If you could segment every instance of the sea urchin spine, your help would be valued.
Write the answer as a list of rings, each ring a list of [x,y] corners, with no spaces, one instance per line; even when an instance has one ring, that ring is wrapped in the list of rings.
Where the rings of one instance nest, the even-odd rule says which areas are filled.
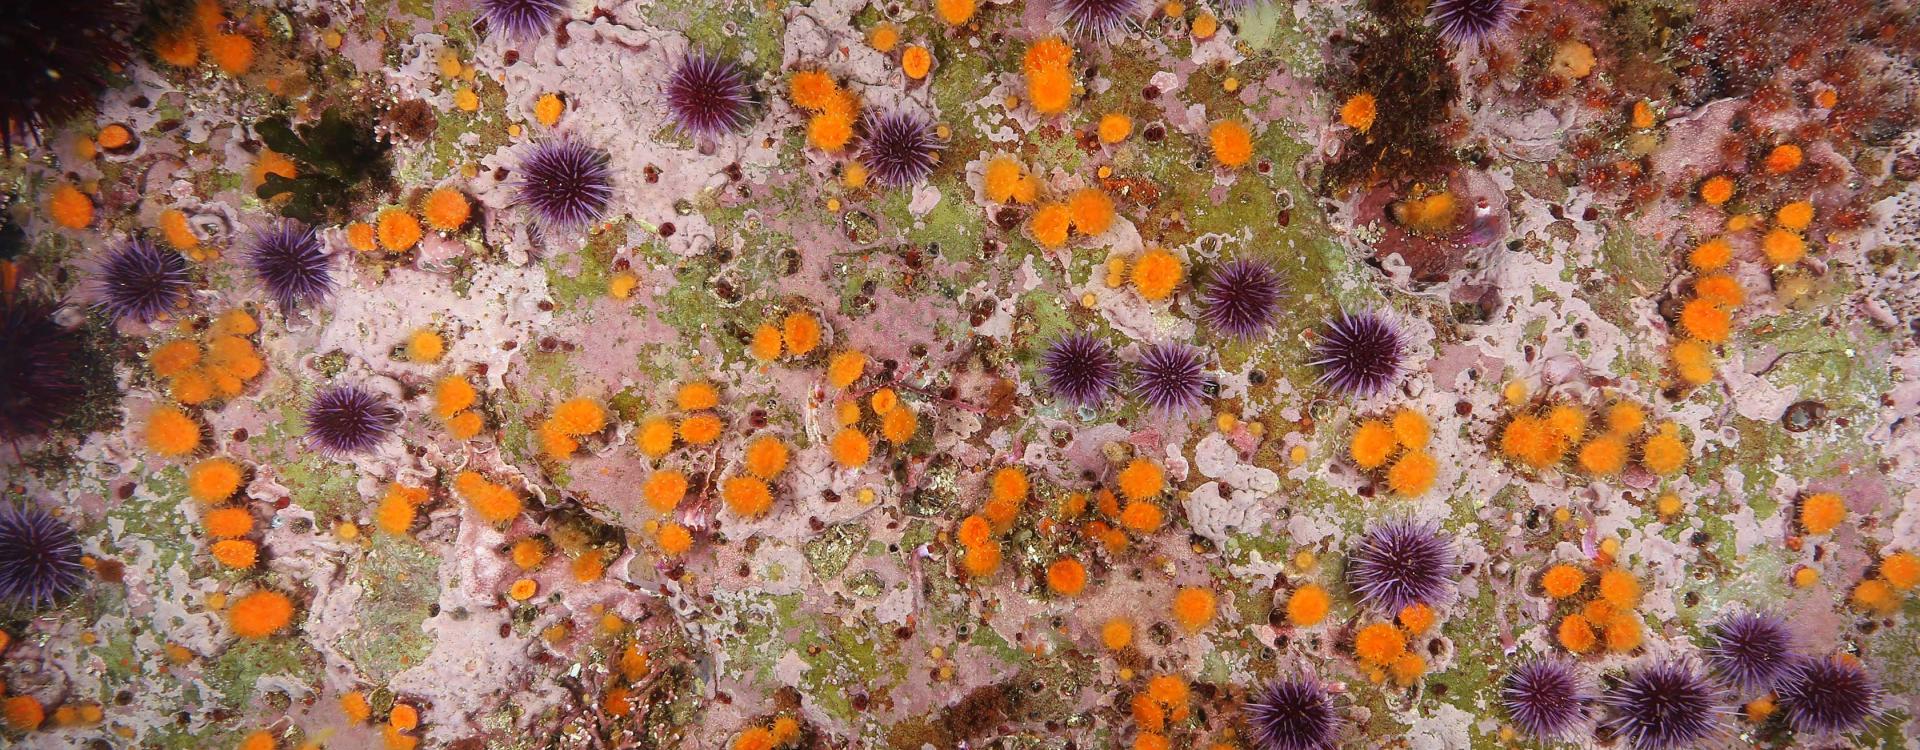
[[[1395,613],[1412,604],[1435,604],[1451,592],[1455,572],[1455,555],[1452,545],[1435,526],[1410,520],[1386,520],[1368,529],[1349,557],[1346,575],[1349,583],[1364,604],[1380,612]]]
[[[401,413],[379,396],[367,390],[354,386],[335,386],[320,392],[309,405],[305,417],[309,444],[323,452],[334,456],[371,451],[387,438],[399,421]]]
[[[1153,410],[1165,413],[1183,412],[1198,405],[1204,397],[1207,381],[1204,371],[1204,356],[1200,349],[1187,345],[1169,342],[1151,345],[1142,352],[1134,371],[1134,393]]]
[[[1815,735],[1829,735],[1853,732],[1865,727],[1869,720],[1879,713],[1881,690],[1855,658],[1840,656],[1832,657],[1802,658],[1777,684],[1778,703],[1790,725],[1796,732]]]
[[[134,238],[114,249],[101,264],[98,275],[99,297],[97,306],[117,320],[127,320],[148,323],[173,310],[187,292],[189,286],[186,260],[181,254],[141,238]]]
[[[1311,364],[1323,370],[1319,381],[1336,390],[1365,397],[1375,395],[1390,386],[1401,372],[1405,343],[1397,327],[1387,318],[1372,312],[1342,313],[1342,316],[1328,321],[1322,338],[1313,347]]]
[[[481,0],[481,10],[490,27],[511,37],[522,38],[533,37],[545,33],[570,5],[564,0]]]
[[[670,76],[663,93],[669,114],[683,132],[709,138],[740,130],[747,124],[752,105],[752,92],[745,73],[737,63],[702,52],[696,51],[688,54]]]
[[[1734,687],[1743,690],[1763,690],[1770,687],[1793,666],[1792,638],[1785,622],[1780,617],[1744,610],[1729,617],[1714,626],[1710,634],[1712,641],[1704,651],[1708,665]]]
[[[1610,713],[1604,726],[1634,750],[1673,750],[1691,745],[1706,738],[1719,728],[1720,705],[1717,691],[1694,666],[1682,660],[1668,660],[1630,669],[1602,699]]]
[[[1432,0],[1429,10],[1428,22],[1438,27],[1442,36],[1457,45],[1479,44],[1504,30],[1519,13],[1523,5],[1522,0]]]
[[[1230,336],[1246,339],[1265,333],[1275,322],[1284,285],[1280,276],[1266,263],[1249,259],[1239,259],[1214,268],[1200,294],[1201,309],[1199,315],[1202,321]]]
[[[1570,661],[1553,657],[1526,662],[1510,671],[1501,682],[1500,701],[1517,728],[1534,738],[1551,739],[1563,737],[1586,716],[1586,704],[1589,699],[1576,666]]]
[[[535,147],[519,164],[519,178],[515,199],[548,224],[560,227],[582,226],[599,219],[610,204],[613,192],[609,157],[606,153],[576,141],[563,140],[546,142]]]
[[[77,590],[82,580],[81,549],[77,536],[71,526],[36,506],[21,507],[0,504],[0,601],[36,608],[51,604]]]
[[[257,234],[247,261],[269,296],[286,312],[298,306],[323,300],[332,292],[331,257],[312,228],[292,220],[287,220]]]
[[[1307,677],[1289,677],[1270,683],[1249,698],[1243,709],[1256,746],[1261,750],[1327,750],[1335,746],[1339,725],[1339,718],[1329,693],[1318,681]]]
[[[883,187],[901,187],[922,181],[930,175],[938,162],[938,155],[943,145],[938,138],[932,123],[917,113],[905,109],[869,116],[863,123],[864,135],[861,144],[860,161],[868,170],[874,182]]]
[[[1102,39],[1122,30],[1140,14],[1143,4],[1138,0],[1060,0],[1057,7],[1063,21],[1077,34],[1097,39]]]
[[[12,440],[44,432],[65,416],[81,397],[82,387],[75,375],[75,361],[81,349],[77,333],[53,320],[53,306],[23,299],[10,301],[0,296],[0,439]]]
[[[1040,370],[1049,388],[1056,398],[1080,406],[1098,406],[1108,398],[1119,377],[1119,366],[1112,349],[1108,344],[1085,332],[1078,332],[1063,337],[1053,342],[1042,356]]]

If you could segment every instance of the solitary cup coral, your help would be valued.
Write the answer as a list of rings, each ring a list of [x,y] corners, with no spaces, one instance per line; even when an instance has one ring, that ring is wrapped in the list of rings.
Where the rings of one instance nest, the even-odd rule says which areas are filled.
[[[241,638],[256,639],[268,637],[285,629],[290,624],[294,610],[292,602],[286,595],[273,590],[261,589],[245,595],[230,605],[228,612],[228,623],[232,631]]]

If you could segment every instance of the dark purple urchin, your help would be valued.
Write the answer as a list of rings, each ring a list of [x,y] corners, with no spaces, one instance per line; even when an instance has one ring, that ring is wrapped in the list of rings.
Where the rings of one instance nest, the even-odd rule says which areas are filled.
[[[1439,602],[1451,592],[1456,572],[1454,547],[1435,526],[1406,519],[1383,521],[1368,530],[1349,555],[1346,573],[1348,582],[1363,603],[1379,612],[1393,614],[1414,603],[1433,604]]]
[[[1364,396],[1376,395],[1391,385],[1400,373],[1406,344],[1395,324],[1379,314],[1364,311],[1357,313],[1345,313],[1326,322],[1326,330],[1312,349],[1310,363],[1323,371],[1318,381],[1338,391]]]
[[[64,417],[81,398],[84,389],[75,374],[81,347],[79,334],[53,320],[54,306],[22,299],[9,301],[0,298],[0,439],[11,441],[45,432]]]
[[[1563,659],[1543,658],[1526,662],[1513,669],[1503,679],[1500,689],[1500,702],[1517,728],[1538,739],[1556,739],[1564,736],[1586,717],[1586,705],[1590,699],[1576,664]]]
[[[1744,610],[1716,624],[1709,634],[1711,642],[1704,650],[1707,664],[1736,689],[1756,691],[1768,689],[1793,666],[1792,637],[1784,620],[1777,616]]]
[[[1214,268],[1200,294],[1200,319],[1211,327],[1236,338],[1249,338],[1265,333],[1275,323],[1284,286],[1283,280],[1268,264],[1250,259],[1239,259]]]
[[[521,38],[537,36],[543,34],[551,28],[556,18],[565,13],[570,5],[564,0],[481,0],[481,10],[491,29],[503,32],[509,36]]]
[[[745,72],[737,63],[695,50],[685,57],[671,75],[663,91],[668,112],[680,130],[689,134],[706,137],[715,137],[742,129],[748,122],[753,102],[752,93]]]
[[[1119,379],[1120,369],[1112,347],[1088,333],[1078,332],[1056,339],[1041,357],[1040,371],[1055,398],[1080,406],[1098,406],[1107,399]]]
[[[1429,23],[1437,26],[1442,36],[1457,45],[1478,44],[1505,30],[1524,5],[1524,0],[1432,0],[1427,18]]]
[[[1881,690],[1859,662],[1850,658],[1828,657],[1802,657],[1776,684],[1777,701],[1789,724],[1796,732],[1815,735],[1845,734],[1862,729],[1879,711]]]
[[[571,139],[541,143],[521,160],[515,200],[548,224],[565,227],[585,225],[599,219],[610,204],[613,191],[609,156],[604,152]]]
[[[126,63],[133,52],[126,37],[139,18],[135,3],[125,0],[90,0],[83,2],[24,1],[7,3],[6,24],[0,28],[0,59],[8,64],[7,74],[0,77],[0,143],[10,149],[16,136],[33,135],[36,131],[92,109],[100,92],[107,87],[111,68]]]
[[[313,398],[306,411],[307,441],[316,449],[332,455],[366,452],[376,447],[392,433],[400,418],[400,413],[383,398],[367,390],[354,386],[335,386],[322,391]]]
[[[1182,344],[1168,342],[1151,345],[1144,349],[1134,369],[1134,393],[1153,410],[1167,413],[1182,412],[1199,405],[1205,393],[1207,379],[1204,373],[1205,356],[1200,349]]]
[[[897,110],[887,113],[869,116],[864,120],[859,158],[875,183],[883,187],[898,187],[912,184],[928,178],[938,162],[938,153],[943,147],[937,136],[933,124],[920,114],[907,110]]]
[[[256,234],[247,261],[269,296],[286,312],[300,305],[321,302],[331,293],[333,286],[331,271],[332,258],[312,228],[293,220],[286,220]]]
[[[77,590],[83,578],[80,541],[71,526],[36,506],[21,507],[0,504],[0,601],[36,608],[51,604]]]
[[[1269,683],[1248,699],[1243,709],[1254,744],[1260,750],[1326,750],[1335,746],[1339,727],[1339,719],[1331,695],[1315,678],[1295,675]]]
[[[1702,673],[1687,661],[1675,659],[1632,668],[1601,699],[1610,712],[1605,727],[1634,750],[1671,750],[1688,746],[1707,738],[1717,730],[1722,709],[1718,692]]]
[[[189,289],[188,269],[185,259],[181,254],[141,238],[126,241],[109,254],[99,268],[97,278],[99,299],[96,305],[117,320],[130,320],[146,324],[173,310]]]
[[[1097,39],[1104,38],[1124,29],[1141,14],[1144,4],[1139,0],[1059,0],[1056,7],[1061,16],[1061,20],[1077,34]]]

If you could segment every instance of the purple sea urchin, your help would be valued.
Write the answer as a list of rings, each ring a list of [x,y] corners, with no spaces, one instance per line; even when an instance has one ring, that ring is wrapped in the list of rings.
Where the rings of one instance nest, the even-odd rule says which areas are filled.
[[[519,178],[515,198],[518,203],[527,207],[540,219],[553,226],[568,227],[584,225],[599,219],[610,204],[613,192],[609,157],[606,153],[576,141],[560,140],[538,144],[519,164]]]
[[[1383,521],[1368,529],[1349,557],[1346,574],[1348,582],[1364,604],[1380,612],[1395,613],[1414,603],[1434,604],[1451,592],[1455,575],[1455,554],[1451,542],[1441,535],[1436,526],[1405,519]]]
[[[126,63],[133,51],[126,39],[138,17],[136,5],[128,0],[96,0],[88,2],[9,2],[5,30],[0,32],[0,60],[6,60],[9,73],[0,79],[0,144],[10,150],[16,135],[26,135],[92,109],[99,94],[107,85],[111,67]]]
[[[1112,348],[1106,343],[1085,332],[1078,332],[1056,339],[1042,355],[1040,370],[1054,396],[1064,401],[1081,406],[1098,406],[1107,399],[1118,380],[1120,369]]]
[[[1284,285],[1282,278],[1266,263],[1249,259],[1238,259],[1213,269],[1200,295],[1201,309],[1198,316],[1206,324],[1232,337],[1248,338],[1265,333],[1275,322]]]
[[[1438,27],[1442,36],[1454,43],[1461,45],[1481,43],[1504,30],[1519,13],[1524,4],[1523,0],[1432,0],[1429,10],[1428,22]]]
[[[938,162],[938,153],[943,147],[932,124],[924,116],[909,110],[895,110],[884,114],[870,115],[864,121],[859,158],[876,184],[885,187],[901,187],[921,181],[930,175]]]
[[[737,63],[695,50],[684,57],[671,75],[663,91],[663,97],[670,115],[680,130],[696,136],[715,137],[741,129],[747,124],[752,105],[752,92],[745,73]]]
[[[1077,34],[1097,39],[1104,38],[1122,30],[1141,13],[1144,4],[1139,0],[1060,0],[1055,7],[1061,15],[1061,20]]]
[[[293,220],[285,220],[259,233],[255,238],[247,261],[269,296],[286,312],[300,305],[321,302],[331,293],[333,286],[331,271],[332,259],[312,228]]]
[[[1184,411],[1198,405],[1205,393],[1204,356],[1200,349],[1183,344],[1167,342],[1152,345],[1144,349],[1134,370],[1134,393],[1152,409],[1167,413]]]
[[[317,449],[331,455],[366,452],[379,445],[399,422],[400,413],[380,396],[356,386],[335,386],[322,391],[313,398],[305,413],[308,443]]]
[[[1793,666],[1792,637],[1784,620],[1773,615],[1744,610],[1729,617],[1714,626],[1710,633],[1711,642],[1704,651],[1708,665],[1734,687],[1743,690],[1763,690],[1769,688]]]
[[[1610,712],[1604,726],[1634,750],[1671,750],[1691,745],[1706,738],[1718,729],[1721,710],[1718,691],[1691,663],[1676,659],[1631,668],[1602,699]]]
[[[538,36],[548,31],[556,19],[567,11],[569,5],[563,0],[481,0],[481,10],[490,27],[504,33],[508,36],[522,38]]]
[[[1339,725],[1339,719],[1330,694],[1316,679],[1303,676],[1293,676],[1270,683],[1248,698],[1243,710],[1255,745],[1261,750],[1326,750],[1335,746]]]
[[[1776,685],[1777,701],[1789,724],[1796,732],[1817,735],[1841,734],[1861,730],[1879,711],[1881,690],[1857,660],[1845,657],[1815,657],[1799,659]]]
[[[54,309],[51,305],[25,300],[6,300],[0,296],[0,439],[11,440],[43,433],[65,416],[81,397],[83,389],[75,374],[75,361],[80,351],[79,335],[52,319]]]
[[[98,307],[117,320],[131,320],[146,324],[171,311],[186,294],[189,286],[186,260],[181,254],[141,238],[133,238],[114,249],[100,266],[97,278],[99,293]]]
[[[1323,336],[1312,348],[1310,363],[1323,371],[1318,381],[1338,391],[1366,397],[1377,394],[1391,385],[1400,373],[1406,345],[1397,327],[1387,318],[1372,312],[1346,313],[1328,321]]]
[[[82,580],[81,549],[77,536],[71,526],[36,506],[18,507],[0,504],[0,601],[36,608],[51,604],[77,590]]]
[[[1506,675],[1500,686],[1500,701],[1517,728],[1529,735],[1541,739],[1556,739],[1564,736],[1586,716],[1586,705],[1590,698],[1574,663],[1559,658],[1543,658],[1529,661],[1517,666]]]

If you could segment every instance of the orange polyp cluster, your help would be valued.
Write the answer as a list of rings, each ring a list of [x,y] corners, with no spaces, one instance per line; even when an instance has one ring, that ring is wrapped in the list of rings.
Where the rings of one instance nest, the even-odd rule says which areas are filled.
[[[983,177],[984,193],[989,200],[998,203],[1032,204],[1037,198],[1040,186],[1038,180],[1027,172],[1026,167],[1015,157],[1003,154],[989,159],[984,168]]]
[[[1370,419],[1362,422],[1349,441],[1348,454],[1356,466],[1375,475],[1384,482],[1395,495],[1402,497],[1416,497],[1431,489],[1437,477],[1439,465],[1428,450],[1432,427],[1425,416],[1416,411],[1402,408],[1389,419]]]
[[[1130,711],[1133,719],[1148,736],[1157,736],[1166,731],[1168,723],[1184,723],[1191,717],[1191,690],[1186,681],[1177,675],[1167,674],[1150,678],[1142,690],[1134,695],[1130,702]]]
[[[1849,602],[1854,608],[1876,616],[1890,616],[1900,609],[1903,597],[1920,585],[1920,557],[1910,551],[1899,551],[1886,554],[1881,557],[1872,575],[1862,578],[1849,593]]]
[[[258,322],[243,309],[235,308],[214,318],[197,339],[176,339],[154,348],[147,359],[153,374],[167,382],[169,395],[176,401],[186,406],[198,406],[217,400],[231,399],[243,393],[247,384],[264,372],[264,362],[248,337],[258,331]]]
[[[256,541],[245,538],[253,532],[253,516],[245,506],[227,506],[244,481],[246,472],[236,463],[221,456],[200,461],[187,469],[186,476],[187,494],[206,507],[202,518],[202,529],[210,540],[208,551],[216,562],[229,568],[246,569],[253,567],[258,559],[259,547]]]
[[[512,520],[519,515],[522,509],[522,501],[518,494],[508,487],[492,482],[477,472],[469,470],[460,472],[453,480],[453,488],[481,518],[490,523],[499,524]]]
[[[729,745],[730,750],[773,750],[794,745],[801,737],[801,728],[798,721],[788,716],[781,715],[774,718],[771,723],[765,726],[750,726],[742,730]]]
[[[1641,602],[1642,589],[1639,581],[1627,570],[1602,564],[1592,587],[1588,587],[1589,573],[1578,565],[1561,563],[1550,567],[1541,574],[1540,583],[1542,589],[1562,612],[1555,628],[1555,638],[1561,647],[1574,654],[1589,654],[1601,649],[1613,653],[1626,653],[1637,649],[1644,640],[1644,629],[1635,610]]]
[[[815,148],[830,154],[837,154],[843,151],[852,139],[861,104],[857,95],[839,85],[829,74],[819,70],[804,70],[793,73],[789,79],[789,97],[795,106],[810,114],[807,130],[808,143]]]
[[[606,411],[600,404],[588,398],[574,398],[556,405],[552,414],[537,427],[536,431],[543,453],[554,460],[568,460],[579,447],[578,437],[599,433],[606,426]]]
[[[432,392],[433,415],[444,422],[453,439],[465,441],[474,437],[484,428],[484,420],[477,409],[473,408],[478,401],[478,394],[472,383],[462,376],[450,375],[437,381]]]
[[[1072,48],[1059,37],[1049,36],[1034,42],[1028,49],[1023,58],[1023,71],[1025,75],[1027,99],[1036,112],[1046,115],[1057,115],[1065,112],[1071,104],[1074,91],[1074,79],[1072,64],[1074,54]]]
[[[1152,247],[1141,253],[1132,264],[1129,280],[1142,298],[1151,301],[1167,300],[1185,279],[1185,271],[1181,260],[1171,252],[1161,247]]]
[[[1576,404],[1549,404],[1523,410],[1512,417],[1501,432],[1499,451],[1506,458],[1538,472],[1561,467],[1571,455],[1576,469],[1586,475],[1597,478],[1619,475],[1632,459],[1634,444],[1640,442],[1641,465],[1657,474],[1670,474],[1685,462],[1687,452],[1686,447],[1664,429],[1641,440],[1647,422],[1644,408],[1631,402],[1619,401],[1604,408],[1596,425],[1585,408]]]
[[[228,607],[227,618],[230,629],[239,637],[249,639],[263,639],[284,630],[291,622],[294,611],[293,603],[285,594],[269,589],[259,589],[236,600]]]
[[[1024,470],[1014,465],[997,469],[988,479],[988,496],[979,513],[963,519],[955,535],[962,547],[961,564],[971,577],[987,577],[997,571],[1001,558],[1001,546],[998,539],[1012,529],[1028,497],[1031,486]],[[1075,576],[1069,566],[1060,569],[1061,584],[1073,584]],[[1070,596],[1076,595],[1085,583],[1085,570],[1083,566],[1078,569],[1078,585],[1071,593],[1055,590]],[[1070,562],[1072,566],[1080,566],[1079,562],[1062,559],[1054,564],[1059,567]],[[1050,587],[1055,573],[1050,569],[1048,574]]]
[[[394,483],[390,485],[375,508],[373,514],[374,524],[384,532],[398,536],[406,536],[416,520],[419,507],[429,499],[430,493],[427,489]]]

